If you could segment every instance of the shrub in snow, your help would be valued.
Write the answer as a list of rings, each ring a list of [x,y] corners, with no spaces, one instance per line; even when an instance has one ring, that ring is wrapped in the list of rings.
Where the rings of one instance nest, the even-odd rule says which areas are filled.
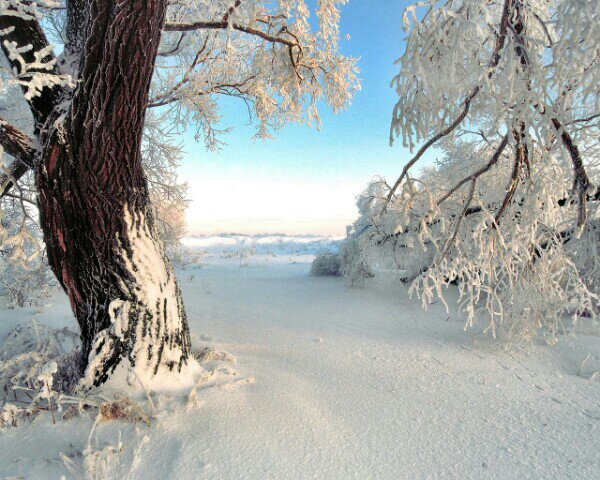
[[[349,235],[340,247],[340,253],[341,273],[345,276],[347,283],[351,286],[363,286],[367,278],[373,277],[372,269],[364,256],[366,252],[363,248],[363,239],[357,236],[352,236],[349,232]]]
[[[100,423],[117,420],[148,425],[157,412],[152,393],[147,391],[147,404],[137,402],[118,393],[113,397],[110,391],[82,393],[80,388],[84,365],[81,353],[79,336],[66,328],[54,329],[33,320],[26,324],[18,325],[6,335],[0,344],[0,428],[17,427],[21,420],[34,418],[42,412],[50,412],[53,421],[68,420],[85,412],[97,415],[94,426]],[[199,382],[220,385],[224,388],[235,388],[239,385],[251,383],[253,379],[242,379],[227,365],[236,363],[236,359],[226,352],[206,347],[194,352],[194,357],[208,369]],[[194,396],[195,403],[196,390],[189,394]]]
[[[20,390],[43,388],[47,382],[54,390],[65,393],[72,392],[80,377],[82,364],[79,346],[79,336],[67,328],[59,329],[50,328],[34,320],[24,325],[18,325],[5,336],[0,347],[0,387],[5,392],[15,387]]]
[[[328,250],[324,250],[316,254],[316,255],[312,263],[310,273],[314,276],[331,276],[336,277],[342,275],[341,266],[342,266],[339,254],[334,253]]]
[[[17,427],[22,419],[32,419],[42,412],[49,412],[53,422],[60,420],[69,420],[85,411],[93,413],[97,411],[96,423],[118,420],[149,425],[150,416],[141,404],[136,403],[127,397],[121,397],[111,400],[103,396],[79,395],[78,388],[84,365],[81,356],[79,336],[66,328],[60,329],[53,329],[33,321],[27,324],[17,326],[4,338],[0,347],[0,428]]]
[[[50,411],[54,419],[54,412],[61,412],[64,404],[71,405],[80,403],[80,399],[70,396],[75,390],[82,373],[83,365],[79,348],[79,336],[67,329],[52,329],[33,321],[24,325],[19,325],[7,334],[0,346],[0,396],[4,405],[0,426],[16,426],[19,418],[30,418],[42,411]]]

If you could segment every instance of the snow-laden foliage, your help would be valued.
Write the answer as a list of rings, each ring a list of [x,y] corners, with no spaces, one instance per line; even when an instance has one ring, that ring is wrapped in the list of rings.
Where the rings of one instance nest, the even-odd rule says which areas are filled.
[[[32,45],[19,46],[15,42],[5,41],[4,46],[8,52],[7,57],[13,62],[18,63],[21,67],[18,72],[15,72],[15,80],[17,84],[23,88],[25,100],[29,100],[37,96],[42,92],[44,88],[54,88],[55,86],[70,87],[74,86],[71,76],[67,74],[57,74],[52,72],[56,64],[56,59],[46,60],[51,50],[51,46],[38,51],[32,51]],[[22,54],[32,52],[35,58],[33,62],[26,61]]]
[[[56,282],[53,278],[41,246],[41,233],[37,224],[37,212],[32,175],[26,175],[17,186],[15,193],[7,195],[0,200],[0,304],[6,304],[11,307],[22,307],[26,305],[42,305],[56,286]]]
[[[196,126],[198,138],[203,138],[209,148],[218,148],[220,134],[225,132],[217,126],[219,118],[217,100],[221,95],[236,98],[246,104],[250,120],[257,124],[257,137],[266,138],[290,121],[320,125],[317,104],[320,99],[337,111],[345,107],[358,87],[355,60],[344,56],[339,51],[339,8],[347,0],[321,0],[317,1],[316,18],[310,19],[311,10],[305,1],[290,0],[214,1],[185,0],[171,3],[152,91],[151,108],[167,105],[180,126]]]
[[[9,39],[2,38],[13,32],[15,27],[9,27],[0,30],[0,40],[3,44],[5,56],[14,64],[19,65],[12,69],[12,82],[22,88],[25,99],[29,100],[40,95],[45,88],[64,87],[74,87],[73,79],[70,74],[56,71],[57,59],[52,55],[53,45],[48,45],[36,50],[33,44],[20,44]],[[39,0],[35,1],[23,0],[0,0],[0,15],[14,17],[27,21],[44,19],[45,13],[61,7],[61,2],[50,0]],[[30,54],[34,58],[25,58],[25,54]]]
[[[150,110],[147,114],[142,145],[142,155],[149,188],[150,196],[156,212],[159,234],[169,254],[175,254],[181,247],[180,242],[186,230],[185,211],[188,205],[187,194],[187,184],[180,181],[177,171],[183,156],[182,144],[178,140],[176,132],[165,126],[169,124],[166,114],[160,115]]]
[[[8,308],[22,307],[29,305],[36,306],[41,308],[45,302],[56,289],[57,283],[53,278],[50,270],[44,258],[40,257],[37,261],[32,264],[27,265],[27,268],[23,268],[18,264],[0,258],[0,270],[3,274],[0,278],[0,305],[10,307]]]
[[[582,315],[596,315],[598,302],[598,185],[600,173],[598,162],[600,105],[598,95],[600,28],[600,3],[593,1],[504,0],[500,2],[466,0],[421,2],[405,11],[405,25],[410,31],[405,52],[399,60],[400,70],[393,83],[398,95],[391,126],[391,141],[400,136],[405,147],[417,150],[392,186],[377,178],[358,199],[360,218],[350,227],[342,254],[345,274],[354,281],[379,271],[392,272],[398,279],[411,282],[411,291],[422,297],[424,307],[436,296],[444,300],[445,287],[456,283],[469,326],[485,318],[485,330],[497,335],[499,327],[516,338],[531,338],[541,327],[553,339],[568,313],[573,323]],[[416,164],[433,144],[440,147],[443,156],[433,166],[413,174]]]

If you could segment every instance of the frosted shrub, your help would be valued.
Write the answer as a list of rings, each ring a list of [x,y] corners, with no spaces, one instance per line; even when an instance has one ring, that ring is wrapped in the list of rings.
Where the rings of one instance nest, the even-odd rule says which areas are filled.
[[[376,178],[358,199],[359,218],[349,229],[341,254],[343,272],[352,284],[366,272],[378,275],[395,271],[395,278],[411,283],[410,291],[420,297],[425,307],[437,296],[444,302],[446,287],[456,284],[467,327],[482,322],[484,331],[529,340],[542,331],[549,341],[580,317],[597,315],[599,290],[598,227],[600,220],[599,108],[597,82],[597,46],[600,41],[600,2],[586,1],[465,0],[460,2],[421,2],[405,10],[404,22],[409,34],[405,52],[399,60],[400,71],[393,81],[399,99],[393,111],[390,140],[400,137],[405,148],[417,149],[393,184]],[[415,174],[414,167],[433,144],[442,149],[443,157],[433,166]]]
[[[0,388],[5,395],[9,394],[11,389],[42,388],[46,386],[55,390],[65,393],[72,392],[81,374],[81,354],[79,348],[79,336],[75,333],[66,328],[60,329],[52,329],[33,320],[26,324],[16,326],[5,336],[0,347]]]
[[[340,253],[341,271],[350,286],[363,286],[366,279],[374,277],[372,270],[364,256],[365,253],[360,244],[363,243],[363,239],[357,236],[353,237],[349,236],[342,244],[340,248]]]
[[[330,276],[334,277],[341,276],[341,260],[339,255],[328,250],[324,250],[316,254],[316,255],[312,263],[310,273],[314,276]]]
[[[0,396],[4,405],[2,427],[16,426],[20,418],[31,418],[43,411],[50,411],[54,417],[54,411],[62,412],[63,404],[72,405],[80,402],[69,395],[74,392],[82,372],[83,365],[79,348],[79,336],[67,329],[51,329],[34,320],[27,324],[17,326],[5,336],[0,347]]]
[[[126,397],[108,398],[103,395],[81,394],[79,386],[84,366],[80,348],[80,340],[78,335],[66,328],[54,329],[41,324],[34,320],[26,324],[17,326],[6,335],[0,346],[0,428],[17,427],[22,420],[33,419],[42,412],[49,412],[54,423],[60,420],[68,420],[84,412],[97,413],[95,424],[116,420],[149,425],[150,417],[143,405],[137,403]]]

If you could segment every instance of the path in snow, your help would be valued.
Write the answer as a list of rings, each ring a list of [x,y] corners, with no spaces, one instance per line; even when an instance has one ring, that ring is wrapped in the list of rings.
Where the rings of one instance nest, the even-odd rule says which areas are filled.
[[[364,289],[348,290],[341,279],[308,277],[309,264],[272,263],[240,268],[233,263],[181,271],[180,276],[194,343],[227,351],[236,357],[238,376],[256,381],[227,388],[198,389],[199,409],[163,412],[153,426],[124,434],[126,446],[145,434],[150,438],[139,450],[139,465],[132,478],[213,479],[340,479],[501,478],[598,478],[600,470],[600,379],[588,377],[600,368],[599,337],[585,334],[561,340],[559,348],[533,346],[505,351],[497,342],[464,331],[455,314],[449,317],[438,302],[426,313],[398,287],[370,286]],[[80,421],[53,426],[44,418],[0,435],[0,476],[22,474],[27,478],[55,478],[47,473],[59,469],[58,452],[77,448],[86,438]],[[54,309],[51,323],[69,322],[65,303]],[[41,449],[40,459],[28,458],[26,448]],[[107,438],[118,427],[105,426]],[[590,357],[580,373],[579,366],[589,353]]]

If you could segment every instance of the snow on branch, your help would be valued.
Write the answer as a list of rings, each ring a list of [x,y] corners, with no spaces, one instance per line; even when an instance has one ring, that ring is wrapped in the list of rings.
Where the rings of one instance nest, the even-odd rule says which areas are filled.
[[[321,0],[314,12],[318,20],[316,24],[309,23],[310,10],[304,1],[280,0],[276,2],[257,0],[206,3],[187,0],[170,6],[164,31],[150,107],[168,106],[179,124],[195,123],[198,127],[198,138],[203,137],[209,148],[218,148],[220,131],[214,126],[218,120],[218,97],[227,96],[239,99],[246,106],[250,121],[257,124],[257,137],[266,139],[289,122],[298,122],[320,126],[317,102],[322,99],[336,112],[347,106],[359,86],[355,59],[344,56],[339,51],[340,38],[338,27],[340,6],[346,2],[335,0]]]
[[[55,8],[60,6],[60,2],[52,0],[39,0],[35,1],[25,0],[0,0],[0,15],[5,16],[9,16],[29,21],[33,20],[37,20],[43,17],[42,9],[48,9]]]
[[[13,65],[13,71],[17,83],[22,86],[24,93],[25,99],[29,101],[35,97],[40,96],[45,88],[51,89],[57,86],[61,87],[74,86],[70,75],[66,74],[59,74],[55,72],[56,63],[56,59],[51,55],[53,48],[50,44],[40,51],[34,51],[32,45],[18,46],[16,42],[6,41],[2,44],[9,60]],[[27,53],[33,54],[33,60],[27,61],[23,55]]]
[[[66,86],[73,87],[71,76],[59,70],[52,46],[48,40],[41,24],[46,12],[59,7],[60,3],[48,0],[34,2],[18,0],[1,0],[0,7],[0,46],[10,65],[10,71],[6,72],[12,82],[20,86],[37,123],[42,124],[51,112],[61,89]]]
[[[164,27],[164,31],[171,32],[184,32],[193,30],[210,29],[226,29],[230,28],[235,30],[255,36],[272,43],[279,43],[291,47],[299,47],[298,43],[293,37],[292,34],[288,34],[293,38],[287,38],[281,36],[273,35],[258,29],[226,21],[217,21],[213,22],[203,22],[187,23],[167,22]]]
[[[435,296],[445,300],[445,288],[456,283],[469,326],[484,322],[483,331],[530,339],[541,329],[549,341],[565,327],[565,315],[575,324],[580,317],[597,315],[600,290],[600,264],[597,247],[600,236],[599,188],[600,177],[597,72],[597,46],[600,41],[600,3],[592,2],[505,0],[501,3],[473,0],[457,2],[421,2],[405,11],[405,26],[410,30],[404,54],[399,58],[400,70],[393,82],[399,98],[392,115],[391,140],[401,135],[405,147],[418,149],[392,186],[377,178],[359,198],[360,217],[350,228],[342,252],[343,270],[353,284],[357,275],[394,274],[397,279],[411,283],[411,291],[420,296],[425,307]],[[435,145],[444,156],[418,173],[413,172],[425,153]]]

